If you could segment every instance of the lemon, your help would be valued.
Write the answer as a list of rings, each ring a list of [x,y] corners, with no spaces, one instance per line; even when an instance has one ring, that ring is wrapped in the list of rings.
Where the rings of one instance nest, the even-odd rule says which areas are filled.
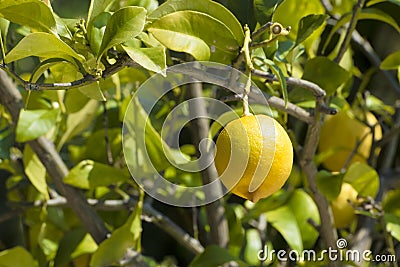
[[[373,135],[371,130],[368,126],[357,120],[352,118],[346,113],[346,112],[342,111],[335,115],[327,117],[321,130],[319,149],[320,152],[326,152],[331,154],[321,163],[330,171],[340,171],[345,164],[348,158],[356,147],[358,142],[361,142],[356,152],[349,163],[349,165],[355,162],[361,162],[366,163],[369,156],[373,140]],[[378,122],[375,116],[371,112],[366,112],[366,119],[369,125],[376,125]],[[382,130],[379,124],[375,127],[374,138],[378,141],[382,136]]]
[[[245,115],[228,123],[217,138],[216,145],[215,165],[220,178],[225,186],[233,193],[250,201],[255,202],[272,194],[281,189],[290,174],[293,162],[293,149],[292,144],[284,128],[274,119],[265,115]]]
[[[332,211],[336,227],[341,228],[348,227],[355,218],[356,217],[354,207],[349,203],[356,203],[358,194],[356,190],[348,183],[343,183],[339,194],[337,198],[331,203]]]

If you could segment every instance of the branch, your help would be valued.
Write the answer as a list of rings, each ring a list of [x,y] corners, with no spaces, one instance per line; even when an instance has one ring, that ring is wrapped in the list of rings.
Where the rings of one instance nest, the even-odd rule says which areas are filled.
[[[354,31],[355,31],[358,20],[359,15],[361,12],[361,10],[365,3],[365,0],[358,0],[357,4],[354,6],[352,15],[345,37],[338,53],[338,54],[334,60],[337,63],[339,63],[349,46]]]
[[[323,194],[318,190],[316,182],[317,168],[313,161],[319,140],[320,132],[320,114],[317,107],[313,123],[309,125],[303,150],[301,155],[300,164],[306,175],[307,176],[308,186],[312,194],[319,211],[321,220],[320,233],[325,243],[325,247],[336,248],[337,234],[334,224],[333,214],[329,203]],[[340,266],[339,261],[333,261],[327,265],[333,267]],[[318,101],[316,106],[320,105]]]
[[[45,167],[50,176],[53,180],[57,188],[62,194],[66,196],[71,207],[79,218],[85,228],[92,236],[97,243],[101,243],[107,236],[109,232],[101,219],[87,203],[82,193],[76,189],[63,183],[63,179],[68,173],[68,169],[55,149],[54,144],[44,137],[39,137],[38,139],[28,142]],[[0,101],[9,111],[12,117],[14,124],[17,124],[19,113],[23,106],[22,97],[18,90],[6,73],[0,70]]]
[[[32,83],[24,80],[14,71],[4,64],[0,64],[0,69],[2,69],[19,82],[23,86],[25,90],[31,91],[54,90],[64,90],[76,88],[96,82],[109,77],[126,67],[138,67],[139,65],[133,61],[126,55],[122,54],[114,64],[109,66],[104,70],[100,76],[90,74],[86,74],[83,78],[71,82],[63,83]]]
[[[287,85],[297,86],[301,87],[310,91],[315,95],[313,96],[320,98],[320,97],[324,97],[326,96],[326,92],[318,85],[309,81],[291,77],[286,78]],[[278,81],[278,78],[274,75],[270,73],[259,70],[255,70],[251,73],[255,76],[261,77],[272,81]]]
[[[143,204],[143,215],[149,217],[149,221],[154,224],[167,233],[185,247],[195,254],[199,254],[203,252],[204,248],[197,239],[193,238],[178,225],[169,219],[168,217],[156,210],[148,204]],[[125,200],[109,200],[101,201],[97,199],[87,199],[87,203],[93,208],[97,210],[108,211],[129,210],[136,206],[137,200],[133,198],[130,198]],[[40,201],[22,203],[20,202],[8,202],[9,206],[18,208],[41,207],[44,205],[51,207],[61,207],[68,206],[68,200],[60,195],[55,198],[51,199],[46,202],[39,200]]]
[[[196,147],[198,147],[203,139],[208,138],[209,128],[205,103],[201,102],[202,92],[202,83],[192,83],[188,85],[188,96],[193,99],[197,99],[200,103],[196,105],[189,105],[189,110],[191,117],[196,119],[192,121],[193,138],[193,142]],[[205,206],[208,222],[210,227],[212,243],[224,247],[228,246],[229,236],[228,224],[225,215],[225,210],[221,198]],[[212,164],[202,170],[201,173],[203,184],[207,184],[219,178],[214,164]],[[200,159],[204,159],[204,162],[213,162],[213,153],[212,151],[204,155],[201,155]],[[216,187],[213,194],[220,195],[222,194],[222,187]]]

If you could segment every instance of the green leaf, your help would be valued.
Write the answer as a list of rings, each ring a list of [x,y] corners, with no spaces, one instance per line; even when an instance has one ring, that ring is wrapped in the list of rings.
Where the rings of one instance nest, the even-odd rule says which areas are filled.
[[[95,162],[91,160],[85,160],[77,164],[64,179],[65,183],[79,188],[86,189],[94,189],[101,186],[108,186],[120,182],[125,181],[129,178],[127,176],[117,169],[107,165]]]
[[[53,15],[51,8],[42,1],[36,0],[20,0],[16,1],[0,1],[0,16],[10,21],[24,26],[28,26],[33,28],[51,33],[57,35],[56,25],[56,21]]]
[[[371,19],[381,21],[390,25],[394,28],[399,32],[400,32],[400,27],[396,20],[385,12],[379,9],[371,8],[364,8],[360,14],[359,16],[359,20],[367,19]],[[349,17],[351,17],[350,15],[349,13]]]
[[[58,150],[69,140],[73,137],[80,133],[84,130],[92,123],[97,111],[99,106],[99,102],[95,100],[91,99],[87,103],[84,107],[77,112],[69,114],[66,121],[66,131],[62,136],[57,146]]]
[[[379,176],[375,169],[364,163],[359,162],[355,162],[349,167],[344,176],[344,181],[350,183],[358,193],[361,196],[368,196],[375,197],[379,189]]]
[[[266,216],[267,220],[283,237],[289,245],[293,250],[302,251],[303,249],[302,239],[299,227],[298,226],[296,218],[294,214],[291,209],[287,206],[283,206],[279,208],[271,211],[266,212]]]
[[[358,17],[359,20],[370,19],[381,21],[386,23],[390,25],[394,28],[399,32],[400,32],[400,27],[396,21],[395,19],[394,19],[386,13],[378,9],[372,8],[365,8],[361,10],[361,12]],[[323,50],[324,51],[331,40],[334,34],[343,26],[350,21],[352,16],[352,12],[349,12],[341,17],[341,18],[335,25],[332,29],[327,38],[324,45]]]
[[[391,190],[385,193],[385,195],[382,203],[383,209],[386,213],[392,213],[400,216],[400,208],[398,204],[400,203],[400,189],[394,189],[396,190]]]
[[[92,20],[100,14],[108,10],[115,0],[91,0],[89,8],[87,22],[88,20],[88,26],[92,21]]]
[[[25,267],[29,266],[36,267],[38,266],[38,264],[34,259],[32,256],[25,248],[17,246],[11,249],[1,251],[0,254],[0,261],[1,267]]]
[[[89,84],[78,87],[78,90],[83,94],[91,99],[97,100],[100,101],[106,101],[106,99],[101,90],[99,85],[99,81],[95,81],[97,82],[89,83]]]
[[[297,45],[301,43],[305,40],[316,30],[323,25],[328,17],[329,16],[325,14],[321,14],[313,15],[315,14],[310,14],[300,20],[298,30],[296,42],[296,46]]]
[[[384,2],[388,2],[399,5],[400,7],[400,0],[372,0],[368,1],[366,5],[367,7],[380,3]]]
[[[326,198],[330,201],[332,201],[336,199],[340,192],[343,179],[343,174],[333,174],[325,170],[322,170],[318,172],[316,179],[316,183],[319,191],[324,194]]]
[[[234,261],[240,265],[238,266],[246,266],[245,263],[241,262],[238,258],[229,253],[229,251],[224,248],[214,245],[212,245],[205,248],[204,252],[196,256],[192,262],[190,263],[189,267],[205,267],[203,266],[212,267],[218,267],[222,265],[227,262]]]
[[[395,52],[386,57],[381,64],[380,68],[383,69],[387,70],[390,69],[398,69],[400,66],[400,51],[396,51],[398,52]]]
[[[240,23],[234,15],[226,8],[222,5],[216,2],[210,0],[194,1],[170,0],[160,6],[149,15],[149,19],[152,20],[159,19],[164,16],[175,12],[188,10],[206,14],[219,21],[227,27],[231,31],[239,46],[242,46],[244,41],[244,34],[243,29]]]
[[[248,264],[249,263],[252,266],[258,266],[260,262],[258,258],[258,254],[261,249],[263,249],[259,231],[257,229],[251,228],[246,231],[246,245],[244,249],[244,258]]]
[[[55,36],[51,34],[47,33],[40,32],[36,32],[30,34],[24,38],[7,54],[5,59],[6,63],[9,63],[26,57],[33,56],[41,57],[46,58],[62,58],[74,64],[74,59],[76,59],[82,63],[85,59],[83,56],[75,52],[72,48]]]
[[[350,78],[351,74],[336,63],[332,61],[325,57],[317,57],[308,61],[305,67],[303,76],[302,78],[316,83],[323,89],[326,91],[327,95],[333,94],[339,87],[344,85]]]
[[[45,134],[53,127],[57,120],[59,114],[59,110],[54,109],[52,110],[21,110],[17,125],[16,132],[16,140],[19,142],[24,142],[32,140],[37,138]]]
[[[126,6],[139,6],[143,7],[149,12],[151,12],[158,8],[159,4],[157,0],[127,0],[126,2]]]
[[[316,224],[320,224],[320,220],[318,208],[313,200],[307,193],[300,189],[296,189],[292,194],[287,204],[290,208],[296,218],[301,235],[304,248],[312,248],[318,237],[319,233],[308,221],[309,219],[313,220]]]
[[[164,47],[142,48],[135,48],[131,47],[123,46],[124,49],[131,59],[146,69],[158,73],[160,73],[165,76],[166,74],[166,52]]]
[[[191,11],[178,11],[164,16],[154,22],[149,26],[148,31],[153,34],[155,38],[168,48],[175,51],[189,53],[198,60],[210,60],[225,63],[230,63],[237,55],[240,44],[235,38],[231,30],[224,23],[207,14],[189,10]]]
[[[143,203],[143,193],[141,193],[140,199],[136,206],[134,210],[123,226],[115,230],[109,238],[102,242],[96,252],[93,255],[90,264],[91,267],[95,267],[112,266],[116,263],[123,258],[128,249],[132,248],[135,250],[141,250],[140,239],[142,230],[141,219]]]
[[[254,0],[255,15],[257,19],[257,21],[261,23],[262,24],[272,21],[272,16],[275,10],[278,6],[278,5],[284,1],[281,0]]]
[[[174,162],[174,164],[178,165],[187,163],[191,163],[186,155],[177,149],[169,147],[152,125],[148,115],[136,97],[130,100],[134,102],[129,105],[125,114],[129,114],[131,115],[125,116],[124,123],[129,133],[124,136],[124,151],[126,162],[129,162],[131,169],[135,170],[135,175],[140,177],[148,173],[153,173],[152,166],[158,171],[164,170],[170,166],[170,160]],[[149,158],[150,162],[147,159]]]
[[[63,238],[60,242],[58,250],[54,260],[55,262],[55,266],[62,266],[67,264],[70,260],[85,254],[92,253],[96,251],[98,247],[96,243],[90,235],[86,233],[86,231],[81,228],[77,228],[66,232]]]
[[[284,101],[286,106],[288,102],[288,95],[287,88],[286,79],[282,71],[277,65],[276,63],[266,58],[265,57],[264,61],[270,68],[274,74],[275,74],[278,79],[281,86],[283,97]]]
[[[40,193],[44,195],[46,199],[49,199],[49,197],[46,180],[46,169],[41,162],[37,155],[32,151],[31,147],[27,144],[25,147],[23,155],[23,161],[25,169],[24,169],[27,176],[32,184]]]
[[[319,0],[310,0],[306,1],[300,0],[293,0],[289,1],[283,1],[277,8],[273,15],[272,21],[280,22],[284,27],[290,26],[292,27],[288,37],[295,40],[298,34],[301,19],[311,14],[315,15],[320,14],[325,14],[325,11]],[[312,55],[313,57],[316,53],[313,48],[313,42],[319,39],[324,29],[322,26],[313,32],[303,43],[308,54]]]
[[[123,43],[127,41],[131,40],[143,31],[144,26],[146,17],[146,9],[141,7],[137,7],[130,6],[121,9],[117,11],[112,15],[107,24],[98,55],[99,60],[105,51],[112,47]]]
[[[393,236],[393,237],[399,241],[400,241],[400,217],[392,214],[385,214],[384,216],[386,224],[386,228],[387,232]]]

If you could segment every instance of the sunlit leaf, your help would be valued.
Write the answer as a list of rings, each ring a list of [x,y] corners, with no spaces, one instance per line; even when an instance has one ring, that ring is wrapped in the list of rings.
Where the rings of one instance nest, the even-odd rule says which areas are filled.
[[[4,267],[24,267],[29,266],[36,267],[39,265],[38,264],[34,259],[33,257],[25,248],[18,246],[11,249],[4,250],[0,252],[0,258],[1,266]]]
[[[144,30],[143,29],[146,17],[146,9],[141,7],[137,7],[129,6],[131,7],[126,7],[119,10],[114,13],[109,20],[103,37],[98,56],[99,59],[106,50],[114,46],[125,42],[131,40]]]
[[[316,179],[317,186],[319,191],[324,194],[327,199],[331,201],[335,199],[336,199],[340,192],[343,179],[343,174],[333,174],[325,170],[322,170],[318,172]]]
[[[400,0],[371,0],[369,1],[368,1],[366,5],[367,7],[377,4],[384,2],[389,2],[400,6]]]
[[[141,219],[143,203],[143,194],[134,210],[124,224],[113,232],[110,237],[101,243],[96,251],[93,255],[90,264],[91,267],[113,266],[116,263],[123,258],[128,249],[132,249],[137,251],[141,249],[141,244],[140,246],[142,229]]]
[[[175,12],[188,10],[206,14],[214,19],[219,21],[229,29],[240,46],[243,44],[244,38],[244,34],[243,29],[241,25],[235,16],[226,8],[222,5],[214,1],[209,0],[195,1],[169,0],[160,6],[149,15],[149,19],[153,20],[158,19],[164,16]]]
[[[266,212],[266,217],[268,222],[283,236],[285,240],[293,250],[302,251],[303,247],[301,233],[295,216],[291,209],[287,206],[283,206],[274,210]]]
[[[192,262],[190,263],[189,267],[205,267],[203,266],[212,267],[218,267],[222,265],[227,262],[234,261],[240,265],[238,266],[247,266],[247,265],[231,254],[230,254],[228,250],[219,246],[213,245],[207,247],[206,248],[203,253],[200,254],[196,256]]]
[[[73,63],[75,59],[82,62],[86,59],[81,55],[77,54],[73,49],[61,40],[52,34],[40,32],[36,32],[30,34],[24,38],[7,54],[5,59],[6,63],[9,63],[26,57],[33,56],[41,57],[46,58],[62,58],[68,61]]]
[[[258,254],[261,249],[262,249],[262,243],[260,237],[259,231],[257,229],[251,228],[246,231],[246,245],[244,249],[244,259],[245,259],[247,263],[252,264],[250,265],[255,266],[259,264]]]
[[[351,73],[346,70],[336,63],[329,59],[325,57],[320,56],[312,59],[308,60],[305,66],[303,75],[303,79],[313,82],[320,86],[328,95],[332,95],[338,89],[342,87],[351,78]],[[314,100],[314,95],[309,91],[303,88],[296,87],[290,92],[289,96],[290,100],[295,102],[299,101]]]
[[[381,64],[381,69],[398,69],[400,66],[400,51],[396,51],[398,52],[395,52],[386,57]]]
[[[98,163],[91,160],[84,160],[75,166],[70,172],[64,179],[65,183],[79,188],[86,189],[93,189],[97,187],[104,186],[108,186],[120,182],[125,181],[129,178],[117,169],[105,164]]]
[[[69,140],[76,135],[80,133],[88,127],[92,123],[96,115],[97,110],[99,106],[99,102],[95,100],[89,100],[85,106],[77,112],[69,114],[66,121],[66,131],[62,136],[57,146],[59,150],[68,140]]]
[[[90,24],[94,18],[98,16],[101,13],[107,11],[110,6],[112,5],[115,0],[91,0],[88,13],[88,19],[87,17],[88,23],[89,24]]]
[[[96,243],[90,235],[85,231],[81,228],[77,228],[66,232],[62,240],[60,241],[59,248],[55,257],[55,266],[61,266],[67,264],[70,260],[80,256],[88,253],[92,253],[96,251],[98,247]]]
[[[400,217],[392,214],[385,214],[384,218],[385,218],[386,225],[386,229],[389,234],[399,241],[400,241]]]
[[[298,30],[296,41],[296,44],[299,44],[305,40],[317,29],[323,25],[328,17],[329,16],[324,14],[320,14],[314,15],[315,14],[310,14],[300,20]]]
[[[306,1],[300,0],[292,0],[290,1],[283,1],[277,8],[273,15],[272,21],[281,23],[284,27],[291,26],[291,30],[288,38],[295,40],[298,34],[299,30],[299,26],[301,19],[311,14],[316,15],[321,14],[325,14],[325,10],[321,4],[320,0],[310,0]],[[325,27],[320,27],[313,32],[302,44],[304,45],[306,52],[312,56],[316,55],[316,52],[313,46],[314,42],[319,39]]]
[[[148,29],[154,36],[157,39],[169,49],[190,54],[198,60],[211,60],[229,64],[231,60],[236,57],[239,48],[239,44],[230,29],[220,21],[207,14],[194,11],[178,11],[162,17],[151,24]]]
[[[36,0],[21,0],[17,1],[0,1],[0,16],[12,22],[22,25],[31,27],[40,30],[52,33],[57,35],[56,22],[53,13],[49,6],[42,1]]]
[[[59,110],[54,109],[52,110],[21,110],[16,130],[16,140],[19,142],[24,142],[32,140],[37,138],[47,133],[55,124],[57,120],[59,114]]]
[[[124,49],[131,59],[146,69],[158,73],[162,73],[164,76],[166,72],[166,52],[164,47],[142,48],[135,48],[131,47],[123,46]]]
[[[149,12],[151,12],[158,8],[159,4],[157,0],[127,0],[126,3],[127,7],[128,5],[133,6],[138,6],[143,7]]]
[[[302,241],[305,248],[312,248],[319,235],[319,233],[309,222],[309,220],[313,220],[318,226],[320,224],[320,220],[318,208],[316,204],[312,198],[304,190],[298,189],[293,192],[287,204],[291,209],[293,213],[296,218],[300,232],[302,237]]]
[[[364,163],[359,162],[355,162],[349,167],[344,176],[344,181],[350,183],[358,193],[361,196],[368,196],[375,197],[379,189],[379,178],[378,174],[375,169]]]
[[[49,199],[48,188],[47,189],[46,176],[46,169],[41,162],[37,155],[34,153],[29,145],[26,145],[24,150],[23,159],[26,174],[33,186],[47,199]]]
[[[94,82],[89,84],[78,87],[78,90],[83,94],[91,99],[92,99],[100,101],[106,101],[106,99],[101,90],[98,81]]]

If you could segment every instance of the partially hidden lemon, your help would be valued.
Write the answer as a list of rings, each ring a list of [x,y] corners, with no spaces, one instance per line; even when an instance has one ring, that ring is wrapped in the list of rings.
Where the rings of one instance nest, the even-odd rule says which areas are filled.
[[[336,227],[341,228],[348,227],[353,220],[354,220],[356,216],[355,214],[355,210],[351,203],[356,203],[358,194],[356,190],[348,183],[343,183],[339,194],[337,198],[331,203],[332,211]]]
[[[349,156],[351,156],[357,146],[357,142],[361,142],[358,147],[353,156],[349,162],[349,166],[355,162],[366,162],[369,156],[373,141],[373,137],[377,140],[381,139],[382,135],[382,130],[375,116],[369,112],[366,113],[366,119],[369,125],[376,125],[373,136],[371,129],[366,125],[359,121],[350,117],[346,112],[342,111],[335,115],[327,117],[321,130],[319,149],[320,152],[327,152],[329,156],[322,162],[326,169],[333,171],[340,171],[344,166]]]
[[[281,189],[290,174],[293,162],[293,149],[291,141],[283,127],[274,119],[265,115],[245,115],[228,123],[221,132],[217,139],[216,144],[215,166],[222,182],[233,193],[250,201],[255,202],[272,194]]]

